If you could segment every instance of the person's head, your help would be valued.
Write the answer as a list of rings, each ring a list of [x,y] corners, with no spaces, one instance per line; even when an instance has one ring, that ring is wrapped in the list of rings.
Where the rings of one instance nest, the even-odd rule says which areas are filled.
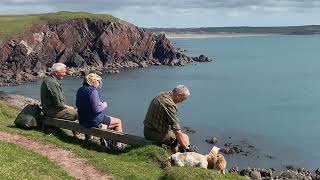
[[[52,66],[51,70],[51,74],[57,78],[58,80],[62,80],[66,74],[67,69],[66,68],[67,66],[65,64],[61,63],[54,63]]]
[[[85,82],[87,85],[92,86],[96,88],[101,87],[102,83],[102,79],[98,74],[94,73],[89,73],[89,74],[85,76]]]
[[[190,97],[190,93],[187,87],[183,85],[178,85],[177,87],[172,90],[172,97],[173,101],[177,104],[178,103],[180,103],[184,101],[188,98],[189,95]]]

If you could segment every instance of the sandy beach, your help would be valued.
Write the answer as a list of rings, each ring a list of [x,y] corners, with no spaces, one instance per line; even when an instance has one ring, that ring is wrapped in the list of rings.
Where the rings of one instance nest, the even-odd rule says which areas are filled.
[[[252,34],[246,33],[214,33],[209,34],[203,33],[166,33],[164,32],[167,38],[175,39],[176,38],[211,38],[228,37],[243,37],[260,36],[278,36],[282,34],[271,33],[257,34],[250,33]]]

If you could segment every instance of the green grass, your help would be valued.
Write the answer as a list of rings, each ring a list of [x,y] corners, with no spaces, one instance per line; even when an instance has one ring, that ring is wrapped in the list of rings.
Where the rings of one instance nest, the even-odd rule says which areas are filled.
[[[227,180],[241,180],[245,179],[245,178],[236,174],[230,173],[225,174],[227,175],[222,175],[222,174],[216,171],[212,170],[208,170],[199,168],[189,167],[172,167],[168,169],[167,170],[164,176],[159,179],[164,180],[183,180],[187,179],[191,180],[208,179]]]
[[[62,180],[67,179],[74,179],[69,177],[67,173],[60,167],[52,162],[48,159],[27,149],[21,148],[15,145],[0,141],[0,145],[1,149],[0,154],[0,179],[46,179],[50,180],[60,179]]]
[[[111,175],[116,179],[180,179],[184,178],[191,179],[197,179],[201,178],[208,179],[245,179],[239,176],[231,174],[224,176],[213,170],[207,170],[196,168],[180,168],[178,167],[162,169],[161,166],[161,160],[162,160],[169,156],[168,152],[159,147],[151,145],[139,147],[134,147],[128,148],[123,152],[105,152],[101,146],[95,143],[89,143],[82,140],[75,139],[70,136],[72,132],[68,131],[59,131],[54,134],[46,135],[42,132],[37,130],[25,130],[16,128],[12,125],[18,111],[9,107],[0,101],[0,131],[4,131],[38,139],[38,140],[54,144],[58,146],[69,150],[81,157],[88,159],[90,163],[102,171],[109,175]]]
[[[93,14],[85,12],[72,12],[62,11],[55,13],[39,14],[17,15],[0,15],[0,43],[2,38],[3,39],[4,39],[10,36],[17,36],[19,35],[27,29],[31,27],[34,23],[48,22],[50,23],[59,22],[71,19],[85,18],[103,20],[110,21],[114,22],[119,20],[119,19],[111,15],[105,14]]]

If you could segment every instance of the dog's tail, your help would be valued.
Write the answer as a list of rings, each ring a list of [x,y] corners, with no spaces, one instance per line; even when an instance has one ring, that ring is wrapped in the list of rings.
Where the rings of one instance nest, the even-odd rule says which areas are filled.
[[[169,157],[167,158],[162,160],[161,163],[161,168],[164,168],[162,169],[167,168],[172,166],[172,162],[171,157]]]

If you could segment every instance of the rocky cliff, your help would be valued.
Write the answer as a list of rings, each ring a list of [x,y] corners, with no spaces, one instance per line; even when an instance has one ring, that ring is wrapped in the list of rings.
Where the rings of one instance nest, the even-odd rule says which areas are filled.
[[[209,61],[209,59],[203,55],[195,58],[188,57],[173,47],[168,39],[163,35],[156,35],[152,32],[135,26],[129,23],[123,21],[113,22],[91,19],[76,19],[53,23],[37,23],[27,30],[19,37],[9,39],[3,42],[0,46],[0,86],[20,83],[35,80],[40,77],[42,77],[55,62],[61,62],[70,67],[73,74],[77,74],[81,70],[94,68],[95,70],[111,72],[117,72],[117,68],[130,67],[146,67],[154,65],[182,65],[196,61]]]

